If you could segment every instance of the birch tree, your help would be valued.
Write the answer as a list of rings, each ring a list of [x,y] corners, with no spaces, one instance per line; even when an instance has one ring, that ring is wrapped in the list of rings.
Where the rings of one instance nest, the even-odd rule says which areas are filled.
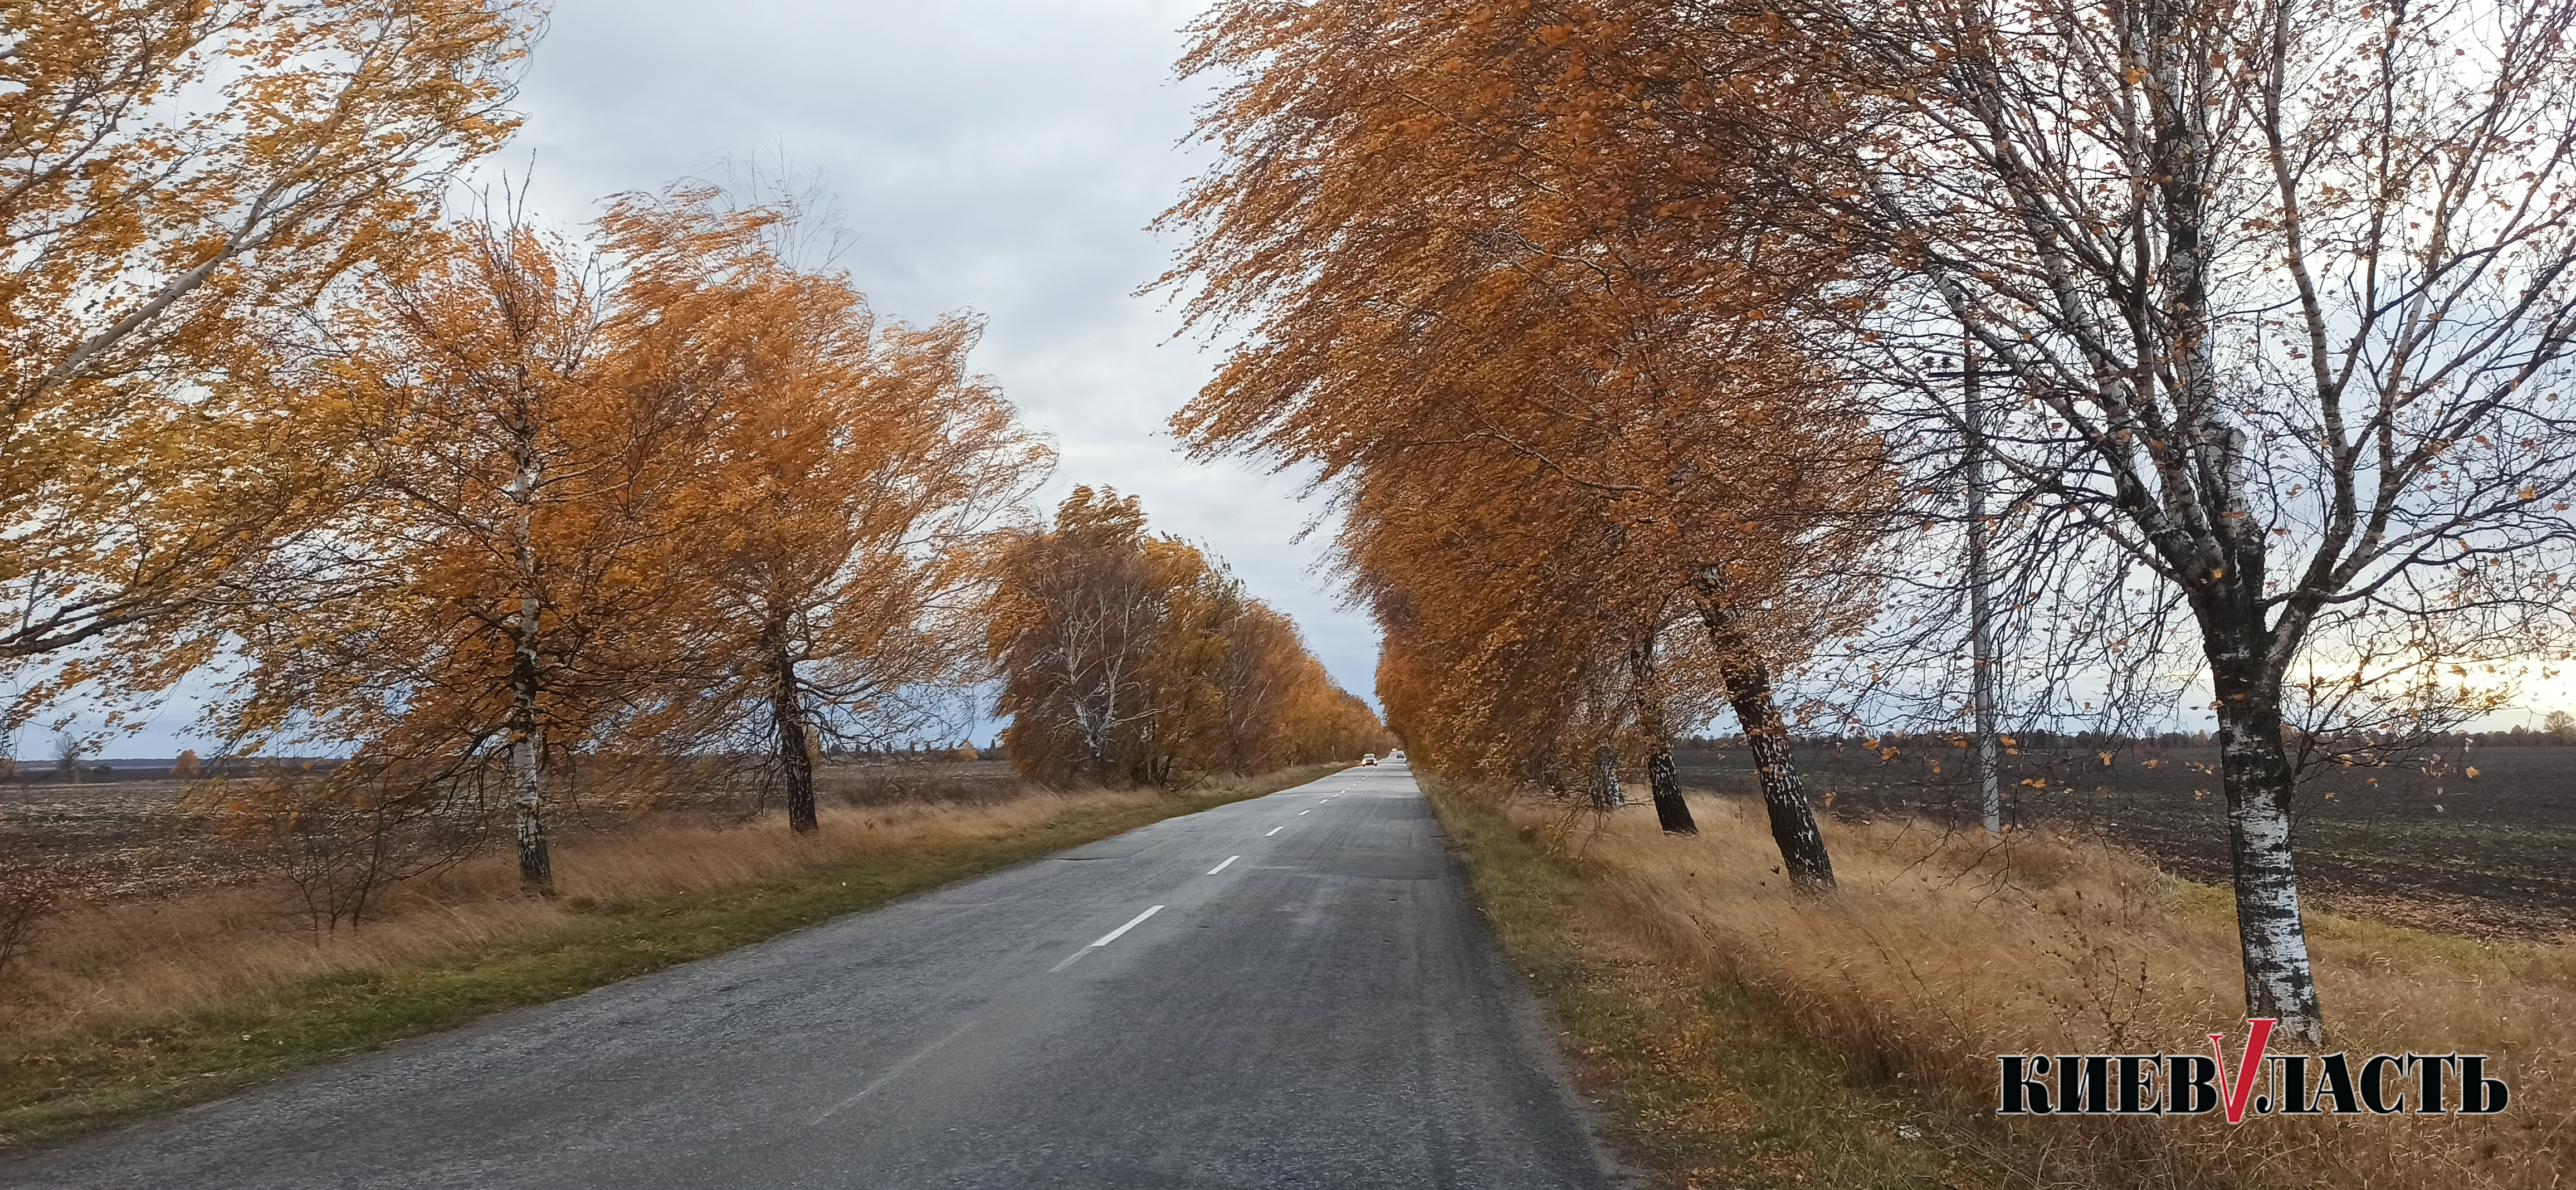
[[[1137,499],[1080,486],[1059,507],[1052,532],[1027,536],[1006,550],[991,619],[991,654],[1006,675],[998,709],[1013,718],[1003,742],[1020,772],[1058,780],[1075,773],[1099,784],[1157,784],[1176,756],[1172,746],[1191,733],[1177,719],[1214,704],[1213,696],[1190,688],[1213,671],[1193,672],[1193,661],[1211,660],[1208,628],[1189,613],[1193,586],[1201,604],[1214,602],[1217,578],[1194,549],[1148,536]]]
[[[1040,781],[1170,786],[1184,770],[1219,771],[1235,766],[1299,763],[1384,747],[1384,732],[1362,703],[1335,687],[1283,618],[1246,594],[1193,546],[1149,533],[1136,498],[1080,486],[1060,505],[1052,529],[1005,542],[996,565],[988,653],[1004,681],[996,709],[1012,719],[1002,738],[1015,770]]]
[[[2248,1012],[2313,1041],[2324,1031],[2297,895],[2292,817],[2301,769],[2357,745],[2363,729],[2408,726],[2480,706],[2468,667],[2526,655],[2564,634],[2576,461],[2568,367],[2576,330],[2576,5],[2557,0],[2392,5],[2304,0],[2161,0],[2108,6],[1974,0],[1867,10],[1819,6],[1799,14],[1816,39],[1848,48],[1877,142],[1849,162],[1868,179],[1850,198],[1920,287],[1890,290],[1874,331],[1968,335],[1987,364],[2012,376],[1988,446],[2001,478],[2035,509],[2087,529],[2118,589],[2177,593],[2217,719]]]
[[[197,614],[239,596],[231,571],[315,526],[316,492],[333,484],[333,448],[300,425],[298,389],[272,382],[288,325],[352,267],[385,256],[430,219],[454,170],[495,148],[514,126],[511,72],[532,30],[533,12],[517,2],[310,0],[281,4],[201,0],[12,0],[0,13],[0,229],[10,265],[0,277],[0,602],[0,656],[27,686],[11,722],[104,667],[126,688],[155,689],[205,657],[214,639]]]
[[[1052,451],[1017,424],[1012,408],[967,362],[981,327],[957,316],[924,328],[879,324],[845,274],[797,269],[780,257],[766,222],[787,212],[728,218],[712,209],[713,193],[683,192],[663,201],[630,201],[611,216],[608,230],[651,243],[618,289],[622,312],[609,329],[627,338],[637,367],[711,389],[715,415],[702,459],[686,481],[701,490],[680,560],[698,602],[692,648],[708,672],[670,696],[684,724],[664,741],[669,748],[748,746],[762,755],[762,787],[783,793],[792,830],[817,828],[813,757],[827,746],[871,746],[938,728],[938,702],[979,680],[981,643],[972,615],[988,583],[984,538],[1050,469]],[[735,252],[707,252],[702,235],[669,235],[670,227],[698,227],[715,236],[758,225],[764,234]]]
[[[442,236],[447,249],[411,270],[377,277],[367,303],[341,312],[328,394],[364,455],[364,483],[346,499],[331,539],[287,569],[262,614],[236,622],[250,665],[222,717],[242,740],[319,739],[359,745],[359,772],[380,771],[457,790],[470,809],[496,779],[527,887],[551,889],[548,776],[563,757],[663,699],[668,680],[693,672],[678,558],[684,527],[707,514],[684,477],[704,449],[716,387],[641,363],[604,328],[617,300],[583,247],[514,222],[467,223]],[[739,229],[679,229],[696,251],[745,253],[755,237]],[[606,245],[631,257],[653,248],[668,229],[621,226]]]
[[[1295,765],[1350,759],[1364,752],[1389,752],[1393,746],[1376,715],[1356,696],[1336,686],[1320,662],[1308,649],[1292,620],[1257,600],[1244,600],[1222,629],[1225,647],[1218,683],[1223,711],[1223,730],[1197,751],[1196,761],[1207,769],[1253,775]]]

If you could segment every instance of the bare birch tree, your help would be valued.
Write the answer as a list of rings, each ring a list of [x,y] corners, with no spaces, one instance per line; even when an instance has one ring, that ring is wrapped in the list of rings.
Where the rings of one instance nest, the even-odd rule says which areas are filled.
[[[2196,635],[2223,759],[2248,1010],[2310,1040],[2323,1034],[2292,865],[2292,804],[2301,762],[2325,759],[2357,728],[2400,726],[2482,705],[2467,666],[2524,655],[2564,624],[2576,453],[2567,397],[2576,314],[2576,2],[2386,3],[2303,0],[2153,0],[2105,5],[1967,0],[1810,14],[1821,34],[1853,48],[1884,122],[1853,199],[1922,287],[1889,294],[1875,331],[1970,336],[1983,365],[2011,374],[1986,437],[2000,480],[2041,517],[2083,528],[2111,593],[2148,612],[2171,590]],[[1918,423],[1963,435],[1957,415],[1917,403]],[[2144,625],[2130,639],[2162,645]]]

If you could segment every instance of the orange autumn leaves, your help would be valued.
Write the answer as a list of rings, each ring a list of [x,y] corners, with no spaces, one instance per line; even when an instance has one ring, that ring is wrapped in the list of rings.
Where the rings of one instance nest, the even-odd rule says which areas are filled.
[[[1827,395],[1837,382],[1775,311],[1816,298],[1843,267],[1831,214],[1768,200],[1777,120],[1819,118],[1796,61],[1758,31],[1609,4],[1290,4],[1242,0],[1205,19],[1185,68],[1236,77],[1204,119],[1225,160],[1166,219],[1194,235],[1172,280],[1198,284],[1192,312],[1250,332],[1174,426],[1200,452],[1244,451],[1321,470],[1343,509],[1342,556],[1389,637],[1379,681],[1393,727],[1416,755],[1449,772],[1563,788],[1585,782],[1605,746],[1647,769],[1671,732],[1728,703],[1750,736],[1784,742],[1788,727],[1775,676],[1825,636],[1867,615],[1874,518],[1889,481],[1880,443]],[[1762,766],[1776,831],[1823,865],[1810,814],[1784,750]]]
[[[289,393],[269,381],[295,325],[340,276],[386,253],[412,225],[430,220],[452,171],[495,149],[516,124],[505,104],[536,13],[507,0],[322,0],[282,5],[219,0],[11,0],[0,15],[9,43],[0,60],[0,229],[12,261],[0,284],[0,516],[12,527],[0,547],[0,595],[14,610],[0,641],[21,693],[7,711],[13,728],[69,687],[100,676],[121,687],[157,688],[207,657],[217,641],[192,612],[234,598],[227,572],[312,529],[313,460],[328,453],[293,416]]]
[[[1283,618],[1251,599],[1193,548],[1146,534],[1134,504],[1079,489],[1050,534],[1010,522],[1053,458],[967,358],[980,328],[960,317],[921,327],[879,322],[845,275],[794,267],[781,254],[792,211],[730,209],[716,190],[620,198],[582,241],[495,221],[457,223],[351,291],[305,371],[307,418],[335,423],[341,461],[329,547],[289,551],[264,570],[266,603],[231,623],[247,666],[221,713],[244,750],[353,749],[358,755],[320,780],[246,790],[238,816],[304,822],[323,806],[360,806],[418,836],[460,817],[511,825],[528,885],[551,883],[550,816],[588,795],[748,796],[752,805],[783,805],[794,829],[817,826],[816,771],[823,755],[954,736],[966,727],[975,685],[999,669],[1014,765],[1043,780],[1162,784],[1208,769],[1264,769],[1384,746],[1374,715],[1329,681]],[[1068,742],[1063,706],[1085,707],[1091,731]]]
[[[1013,719],[1003,742],[1017,772],[1048,783],[1171,785],[1182,774],[1211,771],[1255,772],[1388,750],[1389,740],[1376,717],[1359,699],[1335,686],[1286,618],[1250,596],[1192,545],[1148,532],[1137,498],[1083,487],[1062,502],[1051,530],[1018,534],[999,554],[988,650],[1005,678],[998,708]]]
[[[749,755],[800,828],[813,827],[812,757],[825,747],[873,744],[929,725],[906,700],[970,680],[974,639],[964,621],[980,579],[980,536],[1048,470],[1052,456],[965,361],[977,328],[956,318],[925,328],[879,324],[844,276],[794,269],[769,244],[780,212],[725,210],[714,191],[681,191],[663,199],[623,198],[581,244],[508,223],[464,223],[430,238],[404,269],[378,272],[339,312],[328,351],[311,364],[307,416],[338,419],[346,466],[330,548],[299,551],[276,569],[270,606],[233,623],[249,665],[226,712],[248,748],[304,741],[361,748],[344,782],[409,782],[512,809],[528,881],[547,883],[543,812],[560,797],[552,787],[575,755]]]
[[[0,13],[0,218],[16,267],[0,281],[0,463],[0,595],[15,611],[0,638],[18,692],[7,726],[63,711],[73,690],[121,705],[211,669],[223,689],[204,721],[235,753],[345,756],[201,798],[336,873],[356,862],[358,898],[389,872],[446,862],[506,823],[531,886],[551,883],[548,817],[592,787],[623,800],[669,791],[783,806],[797,829],[816,826],[815,765],[826,754],[956,737],[974,722],[996,628],[1025,604],[991,601],[1033,539],[1016,523],[1054,454],[968,361],[982,328],[965,316],[918,326],[880,321],[844,273],[801,265],[795,205],[744,208],[712,189],[626,197],[576,233],[544,231],[513,204],[459,221],[442,208],[455,178],[513,131],[512,78],[541,16],[516,0],[24,0]],[[1270,766],[1368,747],[1376,720],[1328,681],[1289,625],[1188,550],[1154,539],[1157,613],[1172,616],[1150,674],[1186,704],[1151,717],[1151,739],[1098,778],[1168,782],[1177,770]]]
[[[920,326],[880,321],[846,274],[802,264],[796,205],[745,208],[713,189],[621,198],[586,229],[543,231],[508,196],[461,221],[444,208],[454,181],[513,131],[513,76],[543,16],[518,0],[27,0],[0,5],[0,215],[14,267],[1,281],[0,596],[14,611],[0,638],[14,683],[7,727],[68,710],[73,692],[128,709],[196,672],[224,685],[206,721],[233,753],[343,756],[201,799],[298,835],[288,848],[361,862],[360,900],[404,837],[433,865],[509,823],[530,885],[549,884],[548,817],[583,790],[741,795],[812,829],[819,757],[958,735],[971,726],[1012,571],[1026,502],[1054,455],[968,360],[982,328],[966,316]],[[1202,767],[1269,767],[1374,744],[1375,718],[1328,681],[1289,625],[1189,550],[1156,540],[1155,607],[1174,616],[1152,673],[1185,701],[1108,780],[1157,780]]]

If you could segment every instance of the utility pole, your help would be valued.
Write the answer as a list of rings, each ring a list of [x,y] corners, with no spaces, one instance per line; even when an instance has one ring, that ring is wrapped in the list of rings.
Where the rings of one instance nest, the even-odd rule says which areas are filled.
[[[1963,408],[1968,587],[1972,661],[1972,712],[1975,741],[1975,770],[1981,797],[1982,827],[1989,836],[2001,836],[2001,818],[1994,683],[1995,661],[1991,620],[1989,538],[1986,507],[1989,478],[1987,467],[1986,416],[1979,381],[1982,376],[2011,377],[2012,371],[1982,372],[1977,366],[1973,333],[1963,328],[1962,368],[1955,372],[1932,371],[1932,377],[1956,376],[1963,381]]]

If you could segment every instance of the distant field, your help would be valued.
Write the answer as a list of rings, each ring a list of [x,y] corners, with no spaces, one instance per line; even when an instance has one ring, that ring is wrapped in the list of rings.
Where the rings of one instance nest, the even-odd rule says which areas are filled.
[[[173,812],[191,782],[168,778],[165,767],[142,772],[122,771],[111,778],[84,773],[81,782],[61,782],[50,772],[30,771],[0,785],[0,854],[41,859],[81,891],[108,896],[167,893],[175,888],[247,879],[249,874],[231,869],[225,848],[209,845],[215,824]],[[829,762],[817,772],[818,795],[825,804],[864,808],[916,802],[998,803],[1027,793],[1005,761],[880,761]],[[611,791],[598,791],[550,812],[558,828],[575,833],[623,825],[630,816]]]
[[[2305,891],[2322,906],[2454,933],[2543,938],[2576,931],[2576,747],[2495,747],[2416,766],[2328,770],[2301,790],[2294,845]],[[2003,759],[2006,821],[2099,832],[2190,879],[2224,883],[2231,870],[2213,748],[2133,748],[2115,754],[2107,767],[2096,753],[2030,749]],[[1961,749],[1908,747],[1890,760],[1855,745],[1799,749],[1813,794],[1839,818],[1858,821],[1903,812],[1951,827],[1974,829],[1977,813]],[[1752,772],[1745,752],[1685,751],[1676,757],[1684,785],[1721,792],[1752,792]]]
[[[75,887],[104,895],[127,895],[176,886],[219,882],[230,876],[206,842],[207,823],[181,817],[170,810],[188,786],[185,781],[122,779],[74,783],[39,780],[0,783],[0,856],[41,861]]]

